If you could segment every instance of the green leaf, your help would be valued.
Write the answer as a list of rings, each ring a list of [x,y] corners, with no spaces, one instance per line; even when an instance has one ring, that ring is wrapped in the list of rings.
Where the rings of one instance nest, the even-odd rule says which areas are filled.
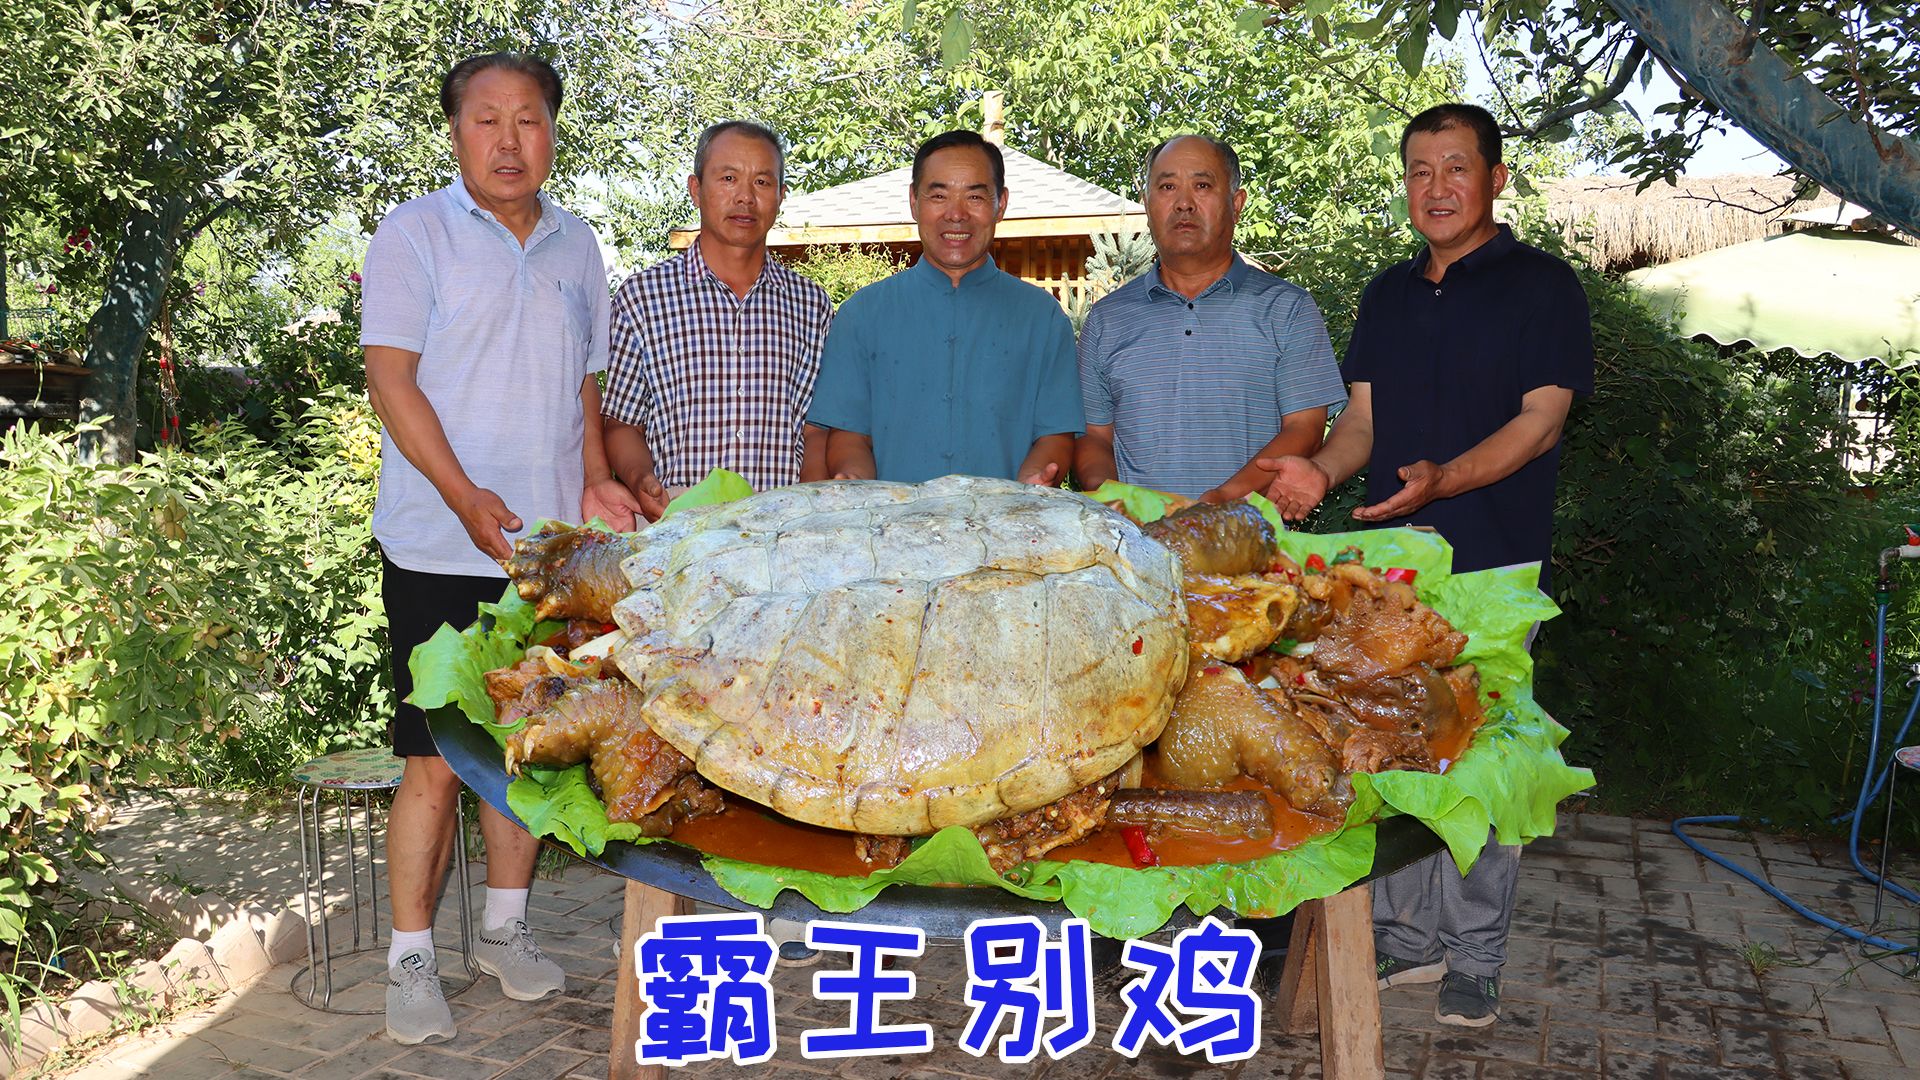
[[[1423,67],[1428,44],[1430,24],[1422,17],[1411,23],[1406,34],[1396,46],[1395,55],[1402,68],[1410,75],[1418,75]]]
[[[941,66],[950,71],[965,62],[971,50],[975,36],[973,27],[962,11],[957,8],[950,12],[942,27],[940,42]]]
[[[1235,30],[1243,35],[1254,36],[1262,35],[1266,31],[1265,21],[1269,11],[1260,7],[1245,7],[1236,14],[1234,21]]]
[[[1311,31],[1317,42],[1323,46],[1331,45],[1331,29],[1325,16],[1315,14],[1311,19]]]
[[[1144,523],[1154,521],[1165,516],[1176,497],[1166,493],[1115,481],[1108,481],[1087,496],[1100,503],[1121,503],[1123,511],[1134,520]]]
[[[911,33],[917,17],[918,0],[905,0],[902,11],[901,33]]]
[[[1463,0],[1435,0],[1432,13],[1433,24],[1444,40],[1451,40],[1455,35]]]
[[[724,469],[713,469],[706,478],[671,501],[662,513],[662,520],[680,511],[701,506],[714,505],[738,500],[753,494],[751,486],[741,476]]]
[[[532,836],[551,836],[566,844],[578,854],[599,855],[610,840],[643,841],[637,824],[610,822],[604,804],[593,792],[587,780],[587,767],[584,763],[561,770],[529,769],[508,786],[508,807],[525,823]]]
[[[500,743],[521,725],[502,728],[494,724],[495,708],[485,689],[485,673],[523,660],[528,643],[546,637],[562,626],[551,621],[535,623],[533,605],[521,600],[513,586],[508,584],[499,602],[479,605],[478,613],[491,616],[491,627],[485,628],[477,621],[461,632],[444,623],[429,640],[416,648],[407,661],[415,686],[406,701],[426,710],[452,702],[458,704],[469,719],[484,726]]]

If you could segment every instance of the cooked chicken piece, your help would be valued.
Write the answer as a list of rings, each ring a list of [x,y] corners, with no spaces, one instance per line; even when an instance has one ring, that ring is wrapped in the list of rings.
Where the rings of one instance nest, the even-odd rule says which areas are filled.
[[[1299,588],[1256,575],[1243,575],[1231,578],[1188,573],[1185,578],[1185,599],[1189,620],[1189,645],[1199,653],[1232,663],[1257,654],[1277,640],[1301,598]]]
[[[1264,572],[1272,565],[1276,554],[1272,527],[1252,505],[1242,500],[1223,504],[1194,504],[1142,527],[1144,533],[1177,553],[1187,578],[1203,574],[1229,577]]]
[[[523,660],[509,667],[487,672],[483,677],[487,693],[495,704],[496,714],[522,697],[528,686],[537,680],[554,674],[541,658],[536,657]],[[500,716],[500,723],[507,724],[513,721]]]
[[[1436,771],[1436,764],[1430,756],[1427,739],[1418,735],[1365,728],[1354,730],[1342,747],[1341,760],[1343,770],[1349,773],[1376,773],[1390,768],[1429,772]]]
[[[1223,664],[1202,664],[1191,670],[1159,743],[1163,776],[1180,787],[1213,787],[1244,772],[1269,785],[1296,808],[1310,813],[1337,814],[1346,801],[1337,788],[1338,765],[1333,749],[1308,722],[1301,718],[1285,695],[1263,692],[1249,684],[1237,669]]]
[[[725,809],[723,795],[719,789],[708,784],[695,773],[689,773],[674,783],[665,800],[657,809],[644,815],[637,823],[643,836],[656,838],[670,835],[680,823],[698,817],[719,813]]]
[[[1045,806],[989,822],[973,829],[987,853],[989,864],[996,873],[1003,873],[1024,861],[1040,857],[1052,849],[1081,840],[1105,822],[1111,797],[1120,786],[1127,770],[1123,768],[1097,782]]]
[[[876,868],[885,868],[895,866],[911,852],[911,837],[869,834],[857,834],[854,839],[855,855],[863,862]]]
[[[1407,675],[1421,662],[1437,669],[1451,663],[1466,645],[1466,637],[1418,599],[1411,584],[1391,581],[1356,561],[1333,565],[1325,574],[1308,574],[1304,585],[1311,609],[1316,601],[1323,604],[1325,621],[1317,632],[1298,640],[1314,640],[1313,667],[1331,676],[1364,681],[1380,677]]]
[[[536,613],[540,619],[577,619],[599,624],[611,623],[613,605],[633,590],[621,570],[621,563],[631,552],[629,536],[550,523],[538,532],[514,542],[514,556],[500,562],[523,600],[537,604]]]

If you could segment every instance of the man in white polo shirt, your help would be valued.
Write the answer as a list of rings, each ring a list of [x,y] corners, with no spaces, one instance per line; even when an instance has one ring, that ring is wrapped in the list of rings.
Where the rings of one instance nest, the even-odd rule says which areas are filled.
[[[383,584],[397,697],[412,692],[408,656],[444,622],[461,627],[474,619],[478,603],[500,598],[511,540],[538,519],[601,519],[629,530],[639,503],[607,470],[595,373],[607,367],[608,287],[597,240],[590,228],[540,192],[554,160],[554,124],[561,101],[561,81],[547,61],[519,54],[491,54],[462,60],[443,79],[440,96],[461,176],[446,188],[395,208],[370,243],[363,273],[363,328],[369,396],[385,427],[373,532],[383,551]],[[451,851],[460,783],[438,754],[420,708],[401,702],[390,732],[395,754],[406,762],[386,828],[393,928],[387,1000],[387,1033],[407,1044],[454,1036],[455,1028],[438,979],[430,926]],[[529,1001],[563,988],[564,972],[535,946],[524,916],[538,842],[489,806],[481,806],[489,885],[475,959],[509,997]]]

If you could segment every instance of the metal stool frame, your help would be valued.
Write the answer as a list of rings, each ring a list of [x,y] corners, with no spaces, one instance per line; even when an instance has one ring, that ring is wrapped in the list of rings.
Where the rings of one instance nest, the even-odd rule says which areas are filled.
[[[306,928],[308,963],[293,974],[288,990],[304,1004],[319,1011],[350,1015],[377,1015],[385,1009],[349,1009],[332,1006],[334,949],[325,896],[326,849],[324,811],[320,804],[323,794],[339,793],[339,827],[346,837],[352,922],[351,947],[337,954],[341,958],[384,947],[380,939],[380,906],[373,839],[373,793],[397,791],[398,783],[342,784],[301,783],[296,798],[301,830],[302,899]],[[465,975],[442,975],[444,996],[451,998],[474,986],[480,973],[471,951],[472,921],[464,804],[456,794],[455,847],[454,858],[459,889],[460,949],[435,950],[460,953]],[[366,943],[362,944],[360,873],[363,860],[369,897]],[[362,816],[361,846],[356,847],[352,816],[356,795]],[[319,918],[315,920],[316,896]]]
[[[1911,748],[1897,748],[1888,757],[1887,800],[1876,886],[1873,915],[1870,925],[1875,928],[1880,927],[1889,864],[1891,828],[1895,815],[1895,802],[1900,776],[1903,771],[1920,771],[1908,763],[1901,755]],[[1916,930],[1916,947],[1920,949],[1920,930]]]

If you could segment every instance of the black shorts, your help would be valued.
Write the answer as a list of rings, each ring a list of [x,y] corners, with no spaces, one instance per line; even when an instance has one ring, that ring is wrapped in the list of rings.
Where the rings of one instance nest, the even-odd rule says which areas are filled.
[[[444,622],[462,630],[476,620],[478,604],[498,602],[507,585],[506,578],[425,573],[399,568],[382,553],[382,596],[388,621],[389,640],[392,646],[392,675],[396,693],[395,715],[388,731],[395,756],[440,756],[426,723],[425,711],[404,701],[414,688],[408,661],[415,647],[427,641]]]

